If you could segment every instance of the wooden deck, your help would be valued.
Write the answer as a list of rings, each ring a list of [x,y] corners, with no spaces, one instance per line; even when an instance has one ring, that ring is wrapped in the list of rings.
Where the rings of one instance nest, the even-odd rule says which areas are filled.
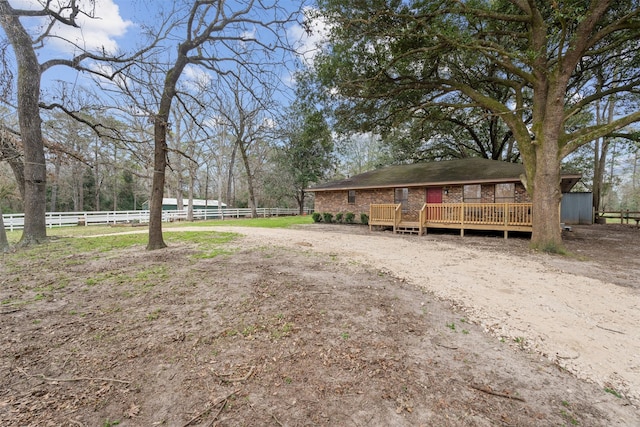
[[[408,233],[421,235],[426,234],[429,228],[436,228],[459,229],[462,237],[467,229],[503,231],[506,239],[509,231],[532,232],[532,203],[455,203],[453,204],[424,204],[419,213],[403,212],[401,204],[375,204],[370,206],[369,225],[371,230],[374,226],[391,227],[395,233]]]

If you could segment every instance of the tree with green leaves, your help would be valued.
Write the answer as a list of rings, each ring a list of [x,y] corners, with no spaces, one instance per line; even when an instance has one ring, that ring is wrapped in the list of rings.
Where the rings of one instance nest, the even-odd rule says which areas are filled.
[[[292,192],[298,205],[300,214],[304,213],[306,190],[311,184],[316,183],[326,176],[327,171],[332,167],[334,161],[333,154],[334,147],[331,132],[323,113],[309,103],[299,99],[289,109],[289,120],[285,122],[284,138],[279,157],[280,172],[288,176]]]
[[[561,163],[564,158],[581,146],[604,136],[630,132],[628,126],[640,121],[640,112],[635,108],[622,111],[612,122],[575,125],[571,119],[578,114],[593,111],[598,100],[615,95],[620,96],[637,91],[640,87],[639,58],[637,54],[637,41],[640,37],[640,6],[638,0],[573,0],[558,2],[535,0],[476,0],[470,1],[442,0],[378,0],[372,1],[320,0],[319,13],[331,24],[327,48],[315,61],[318,77],[335,95],[341,111],[360,116],[379,110],[391,118],[398,114],[406,117],[407,111],[417,113],[438,109],[452,115],[470,108],[480,108],[487,112],[487,117],[498,117],[508,128],[517,144],[526,172],[523,179],[534,205],[532,246],[547,251],[561,250],[562,244],[559,212]],[[596,70],[616,69],[597,86]],[[507,96],[495,97],[495,88],[501,88]]]

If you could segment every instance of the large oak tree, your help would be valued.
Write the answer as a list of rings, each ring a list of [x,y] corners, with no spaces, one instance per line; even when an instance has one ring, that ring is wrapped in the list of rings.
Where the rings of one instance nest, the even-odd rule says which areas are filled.
[[[327,49],[315,62],[318,74],[325,85],[333,89],[342,110],[362,115],[379,110],[392,119],[396,113],[410,111],[418,116],[426,110],[461,111],[471,108],[483,108],[488,115],[498,117],[508,126],[518,146],[526,172],[525,182],[534,204],[532,245],[543,250],[558,250],[562,245],[559,214],[561,161],[580,146],[598,138],[623,131],[630,125],[640,120],[638,109],[625,110],[610,122],[576,126],[571,117],[595,110],[596,103],[603,98],[636,92],[640,87],[640,72],[637,45],[640,35],[640,8],[638,0],[573,0],[558,2],[538,0],[381,0],[367,1],[321,0],[319,12],[331,25]],[[596,85],[597,71],[602,69],[617,70]],[[510,95],[501,99],[491,95],[500,86]]]

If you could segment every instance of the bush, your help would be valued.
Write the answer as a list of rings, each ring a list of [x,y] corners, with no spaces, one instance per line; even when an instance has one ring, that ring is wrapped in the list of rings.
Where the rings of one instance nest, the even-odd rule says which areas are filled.
[[[333,214],[331,213],[326,212],[322,214],[323,219],[325,223],[329,223],[333,222]]]
[[[361,213],[360,216],[360,222],[364,225],[368,225],[369,223],[369,216],[365,213]]]
[[[317,212],[313,212],[312,215],[312,219],[314,223],[317,223],[321,221],[322,217],[322,215],[321,214]]]
[[[336,222],[341,223],[343,222],[344,214],[342,213],[337,213],[335,217]]]
[[[347,212],[345,215],[345,222],[349,224],[350,224],[354,223],[355,215],[353,212]]]

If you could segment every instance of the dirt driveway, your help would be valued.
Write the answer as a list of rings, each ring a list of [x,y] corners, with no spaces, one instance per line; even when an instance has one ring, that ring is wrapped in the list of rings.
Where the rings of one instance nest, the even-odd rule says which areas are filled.
[[[634,249],[640,235],[632,228],[575,228],[565,241],[575,257],[557,257],[531,253],[523,239],[433,234],[417,238],[369,232],[365,228],[310,225],[297,229],[278,230],[239,228],[214,230],[242,233],[233,244],[235,251],[212,258],[199,256],[198,246],[177,243],[162,251],[146,252],[142,247],[53,257],[64,247],[64,239],[52,243],[51,259],[3,254],[0,269],[0,425],[17,426],[157,426],[303,426],[307,425],[402,426],[537,426],[541,425],[620,426],[639,425],[640,360],[638,263],[625,250]],[[624,252],[609,253],[626,244]]]

